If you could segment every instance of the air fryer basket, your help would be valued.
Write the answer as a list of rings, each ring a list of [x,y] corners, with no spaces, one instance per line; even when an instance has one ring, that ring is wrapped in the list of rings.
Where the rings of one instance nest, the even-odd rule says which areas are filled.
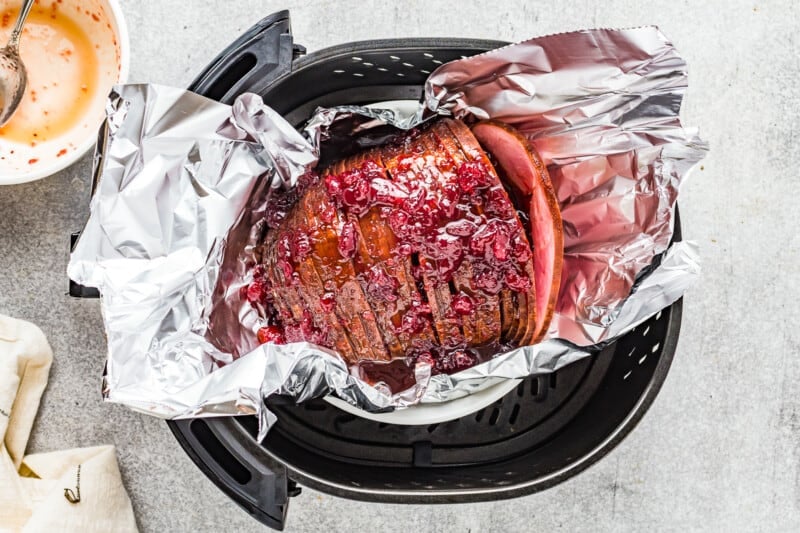
[[[629,433],[650,406],[666,376],[675,351],[681,318],[680,300],[605,349],[552,374],[529,378],[496,403],[460,419],[428,426],[395,426],[351,416],[320,399],[298,405],[275,396],[266,401],[279,419],[263,443],[257,443],[255,417],[213,418],[168,422],[179,442],[208,477],[255,518],[274,528],[283,528],[289,498],[300,493],[297,483],[344,497],[373,501],[420,503],[462,502],[508,498],[542,490],[575,475],[605,455]],[[317,106],[420,98],[425,77],[441,63],[502,46],[504,42],[457,39],[422,39],[382,40],[347,44],[304,55],[305,49],[293,43],[288,12],[282,11],[263,19],[218,56],[189,89],[230,104],[241,92],[254,91],[295,125],[302,123]],[[674,240],[680,240],[680,224],[676,217]]]

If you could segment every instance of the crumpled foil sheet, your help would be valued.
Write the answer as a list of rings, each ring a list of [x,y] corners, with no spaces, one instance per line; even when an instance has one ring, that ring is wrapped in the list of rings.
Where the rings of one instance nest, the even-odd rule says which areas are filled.
[[[91,203],[91,215],[70,260],[68,272],[73,281],[100,289],[110,351],[103,389],[106,399],[165,418],[258,413],[262,438],[273,421],[261,398],[274,393],[291,395],[298,401],[330,393],[373,413],[422,402],[448,401],[506,379],[553,371],[598,349],[677,300],[700,273],[697,247],[687,242],[672,243],[673,208],[681,181],[708,149],[694,130],[681,127],[678,110],[687,84],[686,65],[669,42],[654,26],[627,30],[590,30],[538,38],[440,66],[427,80],[423,104],[414,110],[347,107],[319,110],[301,135],[253,94],[241,95],[232,108],[179,89],[150,85],[118,86],[109,98],[104,152],[97,157],[99,182]],[[258,316],[239,296],[239,289],[248,283],[248,261],[271,190],[292,185],[325,154],[326,144],[345,131],[356,147],[376,142],[369,134],[388,124],[405,130],[438,114],[504,120],[525,133],[546,161],[562,207],[565,235],[565,263],[558,309],[545,342],[515,350],[457,374],[431,376],[428,368],[419,364],[416,387],[393,396],[354,377],[334,353],[305,343],[259,346],[255,338]],[[647,268],[662,253],[659,266]]]

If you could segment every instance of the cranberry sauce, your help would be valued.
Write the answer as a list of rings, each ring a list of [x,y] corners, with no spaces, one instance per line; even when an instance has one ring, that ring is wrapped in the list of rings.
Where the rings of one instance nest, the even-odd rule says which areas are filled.
[[[482,346],[467,348],[445,348],[441,346],[429,345],[427,350],[421,349],[414,354],[401,359],[396,359],[390,362],[361,361],[358,365],[360,378],[373,385],[379,382],[385,383],[393,393],[400,392],[413,386],[415,382],[415,366],[419,363],[424,363],[431,366],[431,375],[443,374],[451,374],[471,367],[491,359],[496,355],[506,352],[517,347],[512,343],[493,342]]]
[[[256,267],[245,297],[257,308],[267,323],[257,333],[260,342],[289,342],[305,340],[335,349],[326,333],[325,316],[334,316],[347,329],[344,319],[356,300],[343,292],[357,280],[379,324],[385,347],[393,356],[391,361],[362,360],[358,364],[362,376],[369,382],[383,381],[396,393],[414,383],[414,367],[419,363],[430,364],[433,374],[458,372],[513,347],[513,342],[497,337],[478,346],[470,345],[466,322],[486,320],[486,305],[496,306],[500,291],[529,292],[532,282],[528,274],[532,252],[526,236],[527,211],[512,204],[494,170],[479,159],[461,153],[456,160],[435,134],[418,143],[418,138],[428,133],[415,130],[397,139],[389,146],[334,166],[339,172],[328,172],[315,187],[316,176],[306,178],[296,190],[273,196],[268,207],[267,224],[271,229],[282,228],[273,248],[275,277],[285,285],[319,283],[319,301],[304,309],[302,319],[290,318],[284,310],[293,305],[274,294],[292,295],[273,279],[273,288],[261,264]],[[441,323],[455,323],[460,335],[444,335]],[[445,308],[432,290],[443,290],[449,294]],[[293,208],[313,212],[294,217]],[[354,310],[352,316],[363,321],[363,312]],[[305,264],[313,264],[307,277],[303,270]],[[512,188],[510,197],[524,202]],[[355,334],[349,331],[351,344],[356,347]],[[397,345],[404,347],[398,356]]]

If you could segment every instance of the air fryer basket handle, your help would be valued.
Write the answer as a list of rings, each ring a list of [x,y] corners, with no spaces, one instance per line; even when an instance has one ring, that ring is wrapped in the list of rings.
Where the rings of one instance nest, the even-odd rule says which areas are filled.
[[[303,47],[293,43],[289,12],[284,10],[267,16],[253,26],[217,56],[201,74],[189,85],[188,89],[197,93],[227,104],[232,104],[237,95],[246,92],[259,92],[280,76],[291,70],[293,59],[306,51]]]
[[[169,420],[171,430],[184,449],[205,474],[224,492],[258,520],[276,530],[283,530],[290,497],[298,495],[300,491],[295,482],[288,478],[286,468],[261,450],[255,440],[244,441],[231,437],[229,433],[240,431],[233,419],[229,418],[224,424],[207,424],[205,419]]]

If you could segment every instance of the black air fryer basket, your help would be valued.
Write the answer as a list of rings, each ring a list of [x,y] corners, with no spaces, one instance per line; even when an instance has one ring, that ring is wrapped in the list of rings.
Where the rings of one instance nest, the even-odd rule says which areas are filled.
[[[282,530],[290,497],[300,494],[299,484],[343,497],[376,502],[421,503],[452,503],[500,499],[533,493],[570,478],[604,456],[630,432],[650,406],[665,379],[675,351],[681,319],[680,300],[601,351],[549,375],[527,378],[513,391],[486,408],[456,420],[425,426],[401,426],[371,421],[343,412],[319,398],[296,406],[291,400],[273,397],[266,402],[279,419],[262,444],[256,441],[256,417],[209,418],[168,422],[179,442],[202,471],[223,491],[260,522]],[[190,90],[229,104],[242,92],[254,92],[296,126],[302,124],[318,106],[420,99],[426,77],[440,64],[503,46],[505,42],[462,39],[411,39],[359,42],[332,47],[306,55],[303,47],[293,43],[288,12],[281,11],[263,19],[218,56],[191,85]],[[680,224],[676,216],[674,240],[680,240]]]

